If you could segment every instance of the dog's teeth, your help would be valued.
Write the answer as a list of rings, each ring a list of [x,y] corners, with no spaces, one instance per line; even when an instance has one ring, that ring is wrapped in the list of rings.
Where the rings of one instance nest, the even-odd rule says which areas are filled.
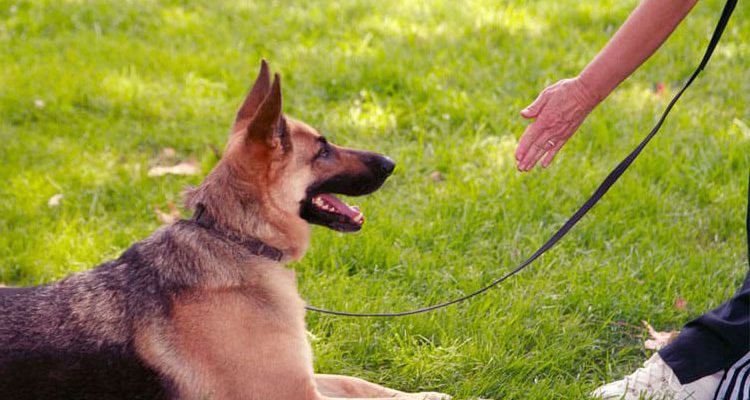
[[[355,222],[359,224],[362,224],[364,221],[364,217],[362,213],[360,213],[354,217],[353,220]]]

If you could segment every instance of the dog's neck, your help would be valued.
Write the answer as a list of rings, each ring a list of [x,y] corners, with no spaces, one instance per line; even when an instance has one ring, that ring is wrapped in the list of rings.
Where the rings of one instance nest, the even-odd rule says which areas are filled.
[[[280,250],[283,254],[283,260],[296,260],[301,258],[306,251],[309,241],[309,226],[302,228],[287,226],[296,223],[287,218],[271,215],[273,211],[263,210],[258,199],[253,198],[248,194],[253,192],[244,187],[242,182],[234,177],[230,168],[220,163],[206,178],[200,186],[188,190],[185,194],[186,206],[196,212],[200,209],[204,218],[211,220],[213,229],[225,232],[236,237],[244,239],[254,239]]]
[[[189,221],[194,223],[205,229],[217,237],[233,242],[242,247],[251,254],[257,256],[261,256],[271,260],[279,262],[283,260],[284,256],[284,252],[255,238],[246,238],[238,235],[234,232],[215,227],[216,222],[205,210],[205,205],[198,203],[195,207],[195,211],[193,216]]]

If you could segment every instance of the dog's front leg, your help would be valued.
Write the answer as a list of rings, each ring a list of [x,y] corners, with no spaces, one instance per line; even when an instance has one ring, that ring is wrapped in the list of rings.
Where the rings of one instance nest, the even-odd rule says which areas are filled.
[[[357,378],[339,375],[315,374],[315,380],[318,390],[322,395],[334,398],[392,398],[405,393],[385,387]]]
[[[375,400],[382,399],[423,400],[449,400],[450,396],[438,393],[407,393],[375,384],[358,378],[336,375],[316,374],[315,377],[317,388],[324,400],[345,399],[364,399]]]

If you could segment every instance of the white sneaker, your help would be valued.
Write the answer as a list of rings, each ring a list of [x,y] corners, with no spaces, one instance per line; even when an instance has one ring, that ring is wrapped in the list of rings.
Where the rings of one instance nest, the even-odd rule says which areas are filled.
[[[657,352],[650,359],[645,362],[643,367],[621,380],[610,383],[598,388],[590,395],[595,398],[606,399],[633,400],[645,399],[652,400],[713,400],[716,391],[723,375],[723,371],[702,378],[688,384],[682,385],[672,370],[661,358]]]

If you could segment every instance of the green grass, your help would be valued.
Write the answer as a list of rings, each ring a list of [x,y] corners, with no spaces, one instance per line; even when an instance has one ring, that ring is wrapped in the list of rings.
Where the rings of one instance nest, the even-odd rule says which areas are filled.
[[[719,0],[702,1],[661,51],[596,110],[548,170],[522,174],[514,169],[513,150],[526,123],[517,114],[546,85],[579,72],[636,4],[634,0],[449,1],[347,0],[325,2],[159,1],[0,1],[0,282],[23,285],[49,282],[114,257],[159,226],[152,208],[180,201],[181,190],[201,177],[146,177],[146,172],[163,148],[172,146],[182,158],[196,158],[206,172],[217,162],[211,146],[222,148],[234,113],[264,56],[283,77],[286,112],[319,128],[336,143],[385,152],[398,162],[397,171],[381,191],[357,201],[369,218],[361,234],[342,235],[316,227],[308,256],[296,266],[303,297],[316,305],[356,311],[400,310],[430,304],[473,291],[513,267],[546,239],[573,212],[652,125],[670,97],[653,94],[654,83],[666,82],[670,96],[699,60],[722,6]],[[750,21],[750,9],[740,6],[707,70],[685,96],[658,137],[608,195],[555,250],[502,286],[470,302],[434,313],[398,319],[348,319],[309,314],[317,371],[355,375],[404,390],[438,390],[463,398],[556,399],[583,398],[593,387],[630,371],[644,359],[642,318],[663,330],[672,330],[731,296],[746,271],[744,212],[750,156]],[[60,207],[49,208],[46,201],[57,192],[65,194]],[[673,307],[677,298],[687,299],[687,311]],[[428,176],[439,170],[446,180],[434,183]]]

